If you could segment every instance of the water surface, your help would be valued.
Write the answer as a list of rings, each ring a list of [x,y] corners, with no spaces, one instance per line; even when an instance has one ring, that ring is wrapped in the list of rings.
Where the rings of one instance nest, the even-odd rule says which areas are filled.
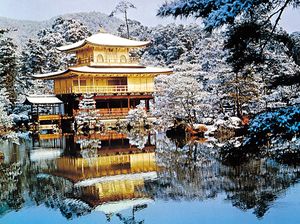
[[[6,158],[0,163],[0,188],[1,192],[0,217],[0,224],[40,223],[158,223],[300,223],[300,216],[298,212],[300,208],[300,167],[296,165],[289,165],[281,164],[269,158],[253,157],[230,164],[221,160],[215,142],[211,142],[204,139],[181,143],[172,141],[163,134],[153,134],[146,132],[117,133],[112,131],[104,134],[74,135],[43,135],[25,141],[18,146],[6,143],[0,147]]]

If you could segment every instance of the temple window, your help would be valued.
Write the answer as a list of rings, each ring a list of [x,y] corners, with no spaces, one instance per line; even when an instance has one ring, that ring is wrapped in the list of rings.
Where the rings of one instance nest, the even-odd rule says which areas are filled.
[[[86,80],[80,80],[80,85],[82,86],[86,86]],[[73,86],[78,86],[78,80],[73,80]]]
[[[97,57],[97,62],[99,63],[103,63],[104,62],[104,58],[102,54],[98,54]]]
[[[127,61],[127,59],[125,55],[121,55],[120,58],[120,62],[122,63],[126,63]]]

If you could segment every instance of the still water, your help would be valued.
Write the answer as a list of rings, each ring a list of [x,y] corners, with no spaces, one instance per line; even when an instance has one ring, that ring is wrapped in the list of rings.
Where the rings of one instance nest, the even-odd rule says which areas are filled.
[[[108,223],[243,223],[300,223],[300,166],[281,164],[269,158],[254,157],[242,162],[237,160],[232,164],[223,162],[219,155],[216,142],[205,139],[196,139],[181,143],[169,139],[163,134],[137,131],[125,134],[112,131],[105,133],[93,133],[85,135],[42,135],[27,140],[18,145],[7,143],[3,144],[0,149],[5,157],[0,163],[0,224],[34,224],[87,223],[91,224]]]

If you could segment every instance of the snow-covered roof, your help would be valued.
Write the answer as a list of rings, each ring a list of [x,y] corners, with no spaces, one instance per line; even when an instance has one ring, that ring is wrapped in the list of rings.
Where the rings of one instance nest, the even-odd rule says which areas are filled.
[[[95,184],[100,183],[112,181],[129,180],[135,180],[140,179],[149,180],[153,180],[157,178],[157,172],[153,171],[153,172],[142,173],[128,174],[124,174],[111,176],[107,176],[96,178],[87,179],[76,183],[75,186],[78,187],[84,187],[91,186]]]
[[[30,161],[36,161],[47,160],[51,160],[56,159],[60,157],[62,153],[62,149],[54,149],[56,148],[51,149],[47,148],[48,149],[44,149],[32,150],[30,152]]]
[[[33,75],[34,78],[47,79],[53,78],[54,77],[58,77],[68,72],[90,73],[99,74],[170,74],[173,72],[172,69],[167,68],[149,67],[124,67],[126,68],[118,67],[114,67],[110,68],[106,67],[97,67],[87,66],[83,66],[81,67],[72,67],[67,70],[58,72],[43,74]]]
[[[63,74],[69,71],[67,70],[62,70],[64,71],[59,71],[55,72],[42,74],[32,75],[32,77],[37,78],[45,78],[58,76]]]
[[[31,95],[27,97],[26,98],[26,99],[29,103],[34,104],[62,104],[63,102],[59,99],[53,95]]]
[[[106,74],[127,74],[148,73],[172,73],[172,69],[153,67],[135,67],[127,68],[129,67],[123,68],[108,68],[84,66],[80,67],[74,67],[69,69],[72,71],[87,73],[91,73]]]
[[[140,199],[125,200],[113,202],[106,203],[98,206],[95,209],[95,211],[100,211],[106,214],[112,214],[117,213],[124,210],[132,208],[135,206],[140,205],[152,203],[153,201],[152,199],[144,198],[138,198]]]
[[[140,41],[132,40],[113,35],[108,33],[105,33],[101,32],[103,33],[98,33],[91,36],[75,43],[73,44],[62,46],[57,48],[58,50],[63,51],[73,51],[77,49],[82,47],[87,44],[102,46],[113,47],[142,47],[147,45],[151,42],[147,41]]]

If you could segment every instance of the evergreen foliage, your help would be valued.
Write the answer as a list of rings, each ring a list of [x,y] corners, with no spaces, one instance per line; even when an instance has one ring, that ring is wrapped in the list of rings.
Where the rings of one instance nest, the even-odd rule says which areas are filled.
[[[0,35],[0,88],[5,88],[7,92],[9,100],[12,104],[14,104],[16,100],[16,96],[17,97],[15,88],[17,71],[18,62],[17,60],[16,49],[17,47],[13,42],[11,38],[3,36],[4,33],[9,32],[6,30],[1,30]]]
[[[250,143],[259,144],[265,144],[273,138],[284,137],[282,138],[291,140],[295,136],[299,137],[300,133],[300,105],[283,108],[276,110],[262,113],[256,116],[251,122],[248,130],[250,134],[249,138],[246,144],[252,144]]]

